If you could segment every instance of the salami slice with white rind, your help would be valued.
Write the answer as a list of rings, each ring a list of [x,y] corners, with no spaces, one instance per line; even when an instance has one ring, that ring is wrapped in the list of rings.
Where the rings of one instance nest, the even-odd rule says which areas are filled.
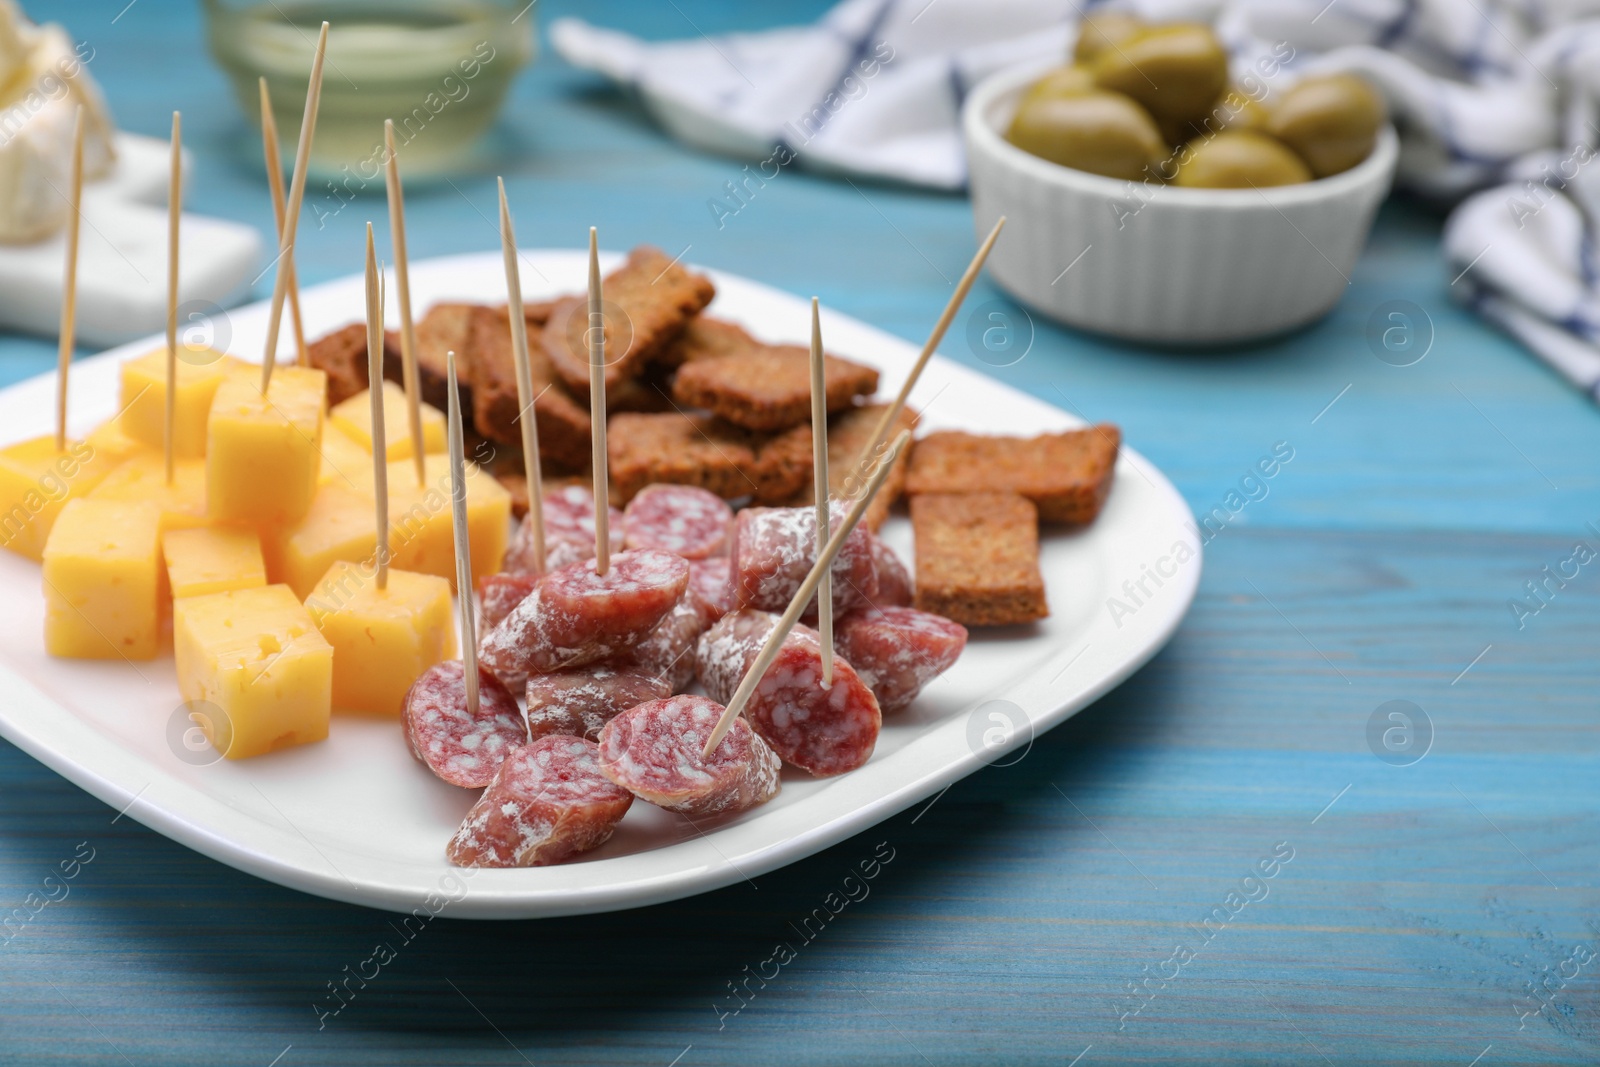
[[[584,486],[570,485],[546,491],[542,497],[547,571],[592,557],[595,553],[595,512],[592,492]],[[529,517],[525,516],[511,538],[503,565],[506,571],[535,572],[536,562]],[[611,552],[623,551],[622,512],[614,507],[609,509]]]
[[[883,712],[897,711],[909,705],[927,683],[953,665],[966,645],[968,634],[966,628],[942,616],[906,607],[895,606],[884,608],[868,607],[845,615],[835,624],[835,651],[844,656],[874,693]]]
[[[779,792],[781,764],[777,756],[743,719],[737,719],[708,759],[701,756],[704,747],[725,708],[702,696],[681,695],[638,705],[610,720],[601,735],[598,752],[601,772],[615,784],[660,807],[688,815],[720,815],[742,811],[768,800]]]
[[[486,632],[499,625],[532,591],[541,576],[528,572],[508,572],[485,576],[480,579],[480,629]]]
[[[731,567],[735,606],[775,612],[784,612],[816,562],[816,509],[806,508],[747,508],[737,515]],[[834,610],[841,612],[872,601],[878,591],[869,530],[860,525],[848,535],[831,568]],[[843,521],[846,508],[831,512],[831,527],[836,529]],[[817,610],[814,596],[803,613],[809,616]]]
[[[726,557],[716,557],[711,559],[690,561],[689,593],[694,597],[703,619],[703,626],[707,628],[733,609],[733,590],[730,570],[732,561]]]
[[[620,713],[636,705],[671,695],[668,683],[656,674],[642,669],[596,664],[590,666],[529,677],[526,688],[528,732],[531,739],[554,735],[565,735],[596,739],[607,722]]]
[[[606,575],[597,575],[592,559],[550,572],[510,615],[482,638],[478,652],[480,661],[508,685],[520,685],[528,675],[570,668],[607,659],[631,648],[674,608],[688,584],[688,563],[673,554],[656,550],[641,550],[616,554]]]
[[[881,713],[876,697],[845,658],[835,655],[832,682],[827,688],[822,685],[821,648],[817,632],[797,623],[756,686],[742,712],[756,733],[772,747],[782,760],[820,777],[842,774],[863,765],[871,755],[881,728]],[[742,610],[724,617],[700,639],[700,679],[714,701],[729,701],[778,620],[768,613]]]
[[[905,564],[892,549],[880,538],[872,534],[872,554],[877,576],[878,587],[876,595],[871,598],[871,604],[881,608],[896,606],[912,606],[914,599],[914,582]]]
[[[446,853],[451,862],[463,867],[502,868],[541,866],[559,863],[606,842],[632,803],[633,796],[601,775],[595,742],[568,736],[547,736],[517,748],[508,758],[447,845]]]
[[[665,696],[684,692],[695,678],[697,666],[697,640],[707,627],[700,609],[691,591],[686,589],[684,595],[662,621],[630,649],[613,660],[617,665],[628,665],[660,677],[669,688]]]
[[[509,753],[529,740],[522,712],[512,694],[492,676],[479,672],[479,714],[474,717],[468,712],[463,661],[450,660],[431,665],[409,688],[402,706],[403,725],[410,751],[442,780],[465,788],[482,788],[490,782]]]
[[[691,561],[726,554],[734,517],[732,509],[718,496],[700,487],[672,484],[655,484],[644,487],[626,506],[622,523],[626,549],[656,548],[672,552]]]

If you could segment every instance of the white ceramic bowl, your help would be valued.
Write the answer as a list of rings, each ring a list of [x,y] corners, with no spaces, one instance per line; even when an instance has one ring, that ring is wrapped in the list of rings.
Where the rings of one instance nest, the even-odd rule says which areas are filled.
[[[1170,344],[1221,344],[1270,336],[1309,323],[1330,311],[1344,293],[1376,210],[1390,187],[1398,151],[1394,130],[1385,126],[1370,157],[1347,172],[1309,183],[1260,189],[1195,189],[1121,181],[1063,167],[1028,154],[1003,139],[1022,91],[1048,67],[1001,71],[980,83],[964,103],[963,123],[976,228],[981,237],[1003,213],[1009,221],[987,264],[996,282],[1026,306],[1073,326],[1132,340]]]

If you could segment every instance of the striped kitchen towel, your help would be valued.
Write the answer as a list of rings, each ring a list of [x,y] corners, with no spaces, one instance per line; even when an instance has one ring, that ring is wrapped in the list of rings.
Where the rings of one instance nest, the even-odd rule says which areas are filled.
[[[1304,75],[1339,70],[1362,73],[1384,93],[1402,140],[1397,182],[1428,198],[1456,204],[1443,239],[1454,295],[1515,336],[1565,376],[1600,398],[1600,286],[1596,249],[1600,198],[1600,0],[1112,0],[1152,21],[1199,20],[1214,24],[1243,80],[1265,53],[1291,56],[1264,91],[1274,94]],[[991,72],[1018,64],[1042,64],[1066,56],[1086,5],[1069,0],[842,0],[815,25],[709,37],[684,13],[686,39],[656,43],[568,18],[551,24],[551,42],[564,59],[632,88],[663,127],[686,143],[745,160],[764,181],[790,166],[957,191],[967,183],[957,116],[968,89]]]

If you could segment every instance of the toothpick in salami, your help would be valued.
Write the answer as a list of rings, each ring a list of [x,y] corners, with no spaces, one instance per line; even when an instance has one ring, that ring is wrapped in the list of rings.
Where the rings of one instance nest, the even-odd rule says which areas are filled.
[[[508,301],[507,312],[515,364],[521,438],[529,510],[524,520],[528,530],[526,562],[537,575],[547,570],[547,559],[540,460],[527,328],[522,297],[515,235],[503,178],[498,178],[502,248]]]
[[[898,456],[909,442],[909,431],[902,430],[878,464],[866,486],[852,504],[844,520],[831,536],[812,569],[745,675],[708,740],[702,754],[707,759],[742,710],[799,618],[848,537],[862,518],[871,502],[881,488]]]
[[[390,549],[389,539],[387,470],[387,448],[383,389],[369,388],[376,527],[376,586],[380,591],[387,588]],[[366,228],[366,261],[365,290],[369,382],[379,383],[383,382],[383,304],[379,269],[376,259],[372,224],[368,222]]]
[[[80,103],[75,112],[69,198],[69,211],[64,274],[64,288],[59,337],[55,446],[58,453],[66,450],[66,427],[68,372],[75,341],[76,292],[83,174],[84,108]]]
[[[603,297],[597,247],[597,229],[591,226],[589,236],[588,329],[586,333],[589,354],[592,445],[596,535],[596,573],[605,577],[610,565],[609,512],[603,502],[609,501],[609,486],[606,431],[605,345]]]
[[[1001,215],[968,266],[896,397],[882,415],[874,432],[856,461],[856,470],[850,481],[857,482],[871,466],[873,456],[902,412],[911,393],[935,350],[941,342],[982,268],[1007,220]]]
[[[819,555],[826,546],[830,530],[826,385],[818,298],[813,296],[810,365],[812,416],[814,495],[816,515],[816,545]],[[817,628],[820,635],[822,681],[824,686],[831,685],[833,674],[833,583],[831,571],[825,573],[817,590],[818,617]]]
[[[452,348],[446,352],[448,385],[447,394],[448,443],[450,468],[453,527],[460,612],[461,645],[463,652],[464,676],[469,717],[476,718],[479,712],[479,683],[477,658],[472,652],[477,646],[474,623],[471,591],[472,587],[469,534],[467,518],[462,424],[455,352]]]
[[[266,395],[275,363],[281,322],[290,276],[284,265],[284,259],[292,254],[305,191],[306,175],[320,101],[322,78],[329,24],[323,21],[315,51],[293,173],[280,242],[279,260],[268,322],[262,370],[261,393]]]
[[[417,345],[410,296],[408,258],[405,225],[403,191],[399,173],[393,121],[385,119],[386,183],[399,308],[403,387],[406,395],[413,457],[419,488],[426,483],[425,453],[420,404],[420,384],[417,360]]]
[[[174,480],[174,439],[176,419],[177,364],[177,315],[179,264],[179,238],[182,201],[182,181],[181,114],[174,110],[172,123],[169,190],[167,301],[164,426],[163,440],[165,483],[170,486]]]
[[[281,244],[286,209],[279,138],[266,77],[259,78],[259,86],[264,155],[275,220],[275,233]],[[310,366],[310,353],[306,341],[299,299],[297,275],[292,251],[283,260],[284,269],[289,273],[287,301],[297,350],[297,365]]]

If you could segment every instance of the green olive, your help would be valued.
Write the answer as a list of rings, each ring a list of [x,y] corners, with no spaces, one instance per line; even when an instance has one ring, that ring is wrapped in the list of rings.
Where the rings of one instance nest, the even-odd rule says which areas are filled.
[[[1146,28],[1146,24],[1131,14],[1113,11],[1104,11],[1084,16],[1079,25],[1079,33],[1072,57],[1077,64],[1088,64],[1104,51],[1113,50],[1125,40]]]
[[[1318,178],[1349,170],[1369,155],[1385,117],[1384,101],[1366,81],[1352,74],[1307,78],[1293,87],[1271,108],[1265,130],[1298,152]]]
[[[1178,186],[1212,188],[1241,188],[1274,186],[1309,182],[1313,177],[1305,164],[1295,153],[1273,138],[1254,131],[1223,131],[1212,137],[1194,140],[1181,155],[1175,181]]]
[[[1126,94],[1143,104],[1155,117],[1179,120],[1200,120],[1205,117],[1227,83],[1228,56],[1209,27],[1200,24],[1176,23],[1147,28],[1119,43],[1116,48],[1100,53],[1091,65],[1098,86]]]
[[[1075,96],[1035,100],[1019,109],[1006,136],[1014,145],[1036,156],[1072,168],[1119,179],[1135,180],[1143,177],[1146,168],[1159,163],[1169,152],[1154,122],[1139,104],[1122,94],[1098,89]]]
[[[1263,103],[1243,93],[1238,87],[1234,85],[1216,103],[1206,121],[1215,130],[1249,130],[1264,131],[1270,113]]]
[[[1097,89],[1092,76],[1085,67],[1074,65],[1053,69],[1031,85],[1020,100],[1019,109],[1027,106],[1035,100],[1075,96]]]

